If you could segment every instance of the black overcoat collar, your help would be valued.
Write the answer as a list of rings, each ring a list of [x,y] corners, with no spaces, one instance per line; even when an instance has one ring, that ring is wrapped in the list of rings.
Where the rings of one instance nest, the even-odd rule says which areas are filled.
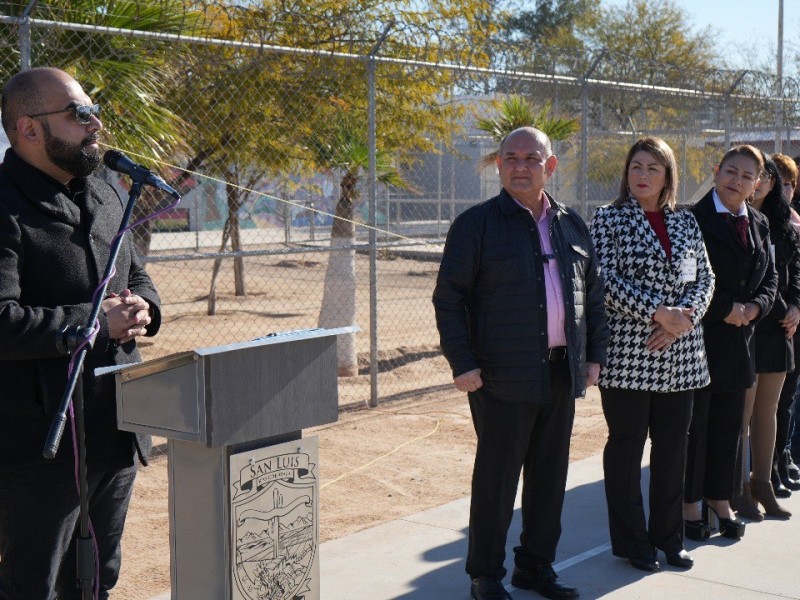
[[[37,168],[20,158],[10,147],[6,152],[2,166],[10,181],[19,189],[21,196],[38,210],[58,220],[74,226],[79,226],[81,222],[80,208],[70,199],[71,193],[65,186]],[[86,192],[85,197],[87,212],[90,216],[95,213],[98,204],[104,204],[104,199],[99,195]],[[86,181],[76,181],[76,188],[87,190]]]
[[[705,234],[710,235],[731,246],[738,255],[743,252],[742,247],[737,241],[731,227],[719,216],[714,203],[712,189],[697,204],[694,213]],[[745,203],[749,222],[749,231],[753,245],[750,252],[757,252],[763,246],[763,235],[757,219],[754,215],[754,209]]]

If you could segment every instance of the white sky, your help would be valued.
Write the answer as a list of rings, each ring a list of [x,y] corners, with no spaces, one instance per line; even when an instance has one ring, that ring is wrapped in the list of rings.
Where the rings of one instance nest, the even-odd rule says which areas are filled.
[[[716,44],[722,54],[727,57],[736,69],[768,64],[775,70],[777,48],[779,0],[672,0],[675,4],[686,12],[695,32],[710,26],[715,30]],[[784,0],[784,75],[798,71],[793,58],[800,52],[800,40],[797,35],[800,30],[800,0]],[[625,5],[628,0],[602,0],[605,5]]]

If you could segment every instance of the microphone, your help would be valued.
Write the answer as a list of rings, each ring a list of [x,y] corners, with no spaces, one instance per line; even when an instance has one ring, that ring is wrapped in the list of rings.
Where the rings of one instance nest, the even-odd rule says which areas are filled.
[[[122,173],[129,176],[133,181],[146,184],[156,188],[174,197],[175,199],[180,200],[181,198],[177,191],[170,186],[160,177],[145,167],[134,162],[129,158],[120,152],[115,150],[109,150],[104,154],[103,161],[108,168],[114,171]]]

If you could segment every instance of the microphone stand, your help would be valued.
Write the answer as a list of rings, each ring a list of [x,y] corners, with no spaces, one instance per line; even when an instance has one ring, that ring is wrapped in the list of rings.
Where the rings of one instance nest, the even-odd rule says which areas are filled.
[[[143,182],[133,181],[126,206],[117,236],[112,243],[110,255],[102,278],[103,284],[96,293],[90,316],[84,327],[80,327],[64,332],[62,341],[69,354],[73,354],[74,367],[70,376],[59,406],[59,410],[52,420],[50,429],[43,451],[43,456],[48,459],[53,459],[58,451],[66,422],[70,401],[73,403],[78,451],[78,486],[80,504],[79,523],[79,533],[76,543],[78,584],[82,591],[83,600],[93,600],[93,583],[96,571],[94,552],[90,528],[88,506],[89,501],[86,456],[83,389],[82,378],[86,354],[93,341],[92,331],[97,320],[124,236],[124,231],[128,223],[136,201],[141,193]]]

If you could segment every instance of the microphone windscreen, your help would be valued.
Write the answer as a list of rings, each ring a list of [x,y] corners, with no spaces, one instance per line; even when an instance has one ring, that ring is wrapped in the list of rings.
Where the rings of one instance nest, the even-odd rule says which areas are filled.
[[[121,152],[114,150],[109,150],[104,154],[103,161],[106,166],[112,170],[116,171],[118,170],[117,165],[120,159],[124,156]]]

